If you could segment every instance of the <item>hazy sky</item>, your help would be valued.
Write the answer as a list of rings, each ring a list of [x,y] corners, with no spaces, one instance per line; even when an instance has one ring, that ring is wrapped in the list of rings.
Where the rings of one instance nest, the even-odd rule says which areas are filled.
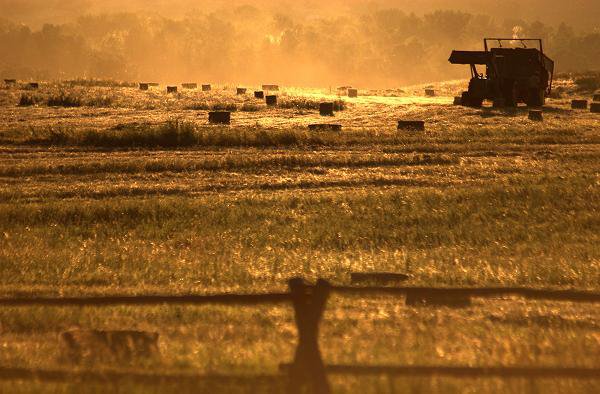
[[[110,78],[125,80],[190,81],[196,80],[256,83],[269,80],[288,85],[315,86],[346,85],[385,86],[469,77],[469,68],[451,66],[447,59],[452,49],[480,49],[482,36],[495,35],[511,36],[514,28],[522,29],[522,35],[543,38],[548,52],[557,62],[558,71],[580,71],[600,68],[600,0],[238,0],[0,0],[0,76],[43,79],[85,77]],[[564,21],[574,29],[558,25]],[[18,25],[27,24],[30,29]]]
[[[317,16],[325,14],[343,14],[360,13],[366,10],[391,7],[420,14],[436,9],[456,9],[470,12],[494,15],[500,18],[539,20],[545,23],[556,24],[564,21],[581,30],[600,29],[600,0],[420,0],[330,0],[326,2],[314,0],[297,1],[287,0],[0,0],[0,16],[14,21],[38,26],[44,23],[64,22],[86,13],[138,12],[162,14],[173,17],[185,16],[192,10],[198,10],[202,12],[245,5],[251,5],[261,9],[267,9],[271,12],[293,13],[295,18]]]

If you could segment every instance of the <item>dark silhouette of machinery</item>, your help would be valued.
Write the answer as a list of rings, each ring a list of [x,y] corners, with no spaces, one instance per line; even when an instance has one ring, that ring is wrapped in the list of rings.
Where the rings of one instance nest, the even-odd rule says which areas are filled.
[[[551,93],[554,71],[554,61],[545,55],[543,51],[543,44],[541,39],[521,39],[485,38],[484,43],[484,51],[453,51],[449,59],[450,63],[470,65],[472,75],[468,91],[462,93],[462,104],[467,106],[480,107],[485,99],[492,100],[496,106],[516,106],[519,102],[523,102],[532,107],[538,107],[543,105],[546,97]],[[486,67],[485,74],[479,72],[477,68],[478,64]],[[540,46],[537,48],[530,48],[526,45],[532,42]],[[510,43],[519,43],[522,47],[511,47]],[[498,47],[491,47],[490,42],[498,42]],[[507,47],[502,46],[505,42],[510,42]]]

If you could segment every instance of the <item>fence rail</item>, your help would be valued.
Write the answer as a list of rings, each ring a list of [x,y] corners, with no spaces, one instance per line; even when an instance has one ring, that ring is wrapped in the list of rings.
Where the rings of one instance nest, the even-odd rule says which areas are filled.
[[[8,367],[0,367],[0,380],[33,380],[43,382],[59,382],[113,383],[130,382],[146,385],[165,384],[194,385],[201,383],[229,384],[236,385],[281,384],[286,381],[292,364],[281,364],[280,369],[282,374],[264,375],[193,374],[187,373],[159,374],[150,372],[106,370],[101,371],[91,370],[68,370],[58,369],[50,370]],[[472,367],[450,366],[373,366],[351,365],[325,365],[325,372],[329,375],[342,375],[365,376],[383,375],[393,377],[427,377],[438,376],[460,378],[476,378],[487,377],[510,378],[557,378],[587,380],[600,380],[600,368],[544,367]]]
[[[335,286],[330,289],[336,293],[351,295],[371,295],[375,294],[415,296],[441,298],[442,297],[463,297],[486,298],[513,297],[522,297],[531,300],[564,301],[573,302],[588,302],[595,303],[600,302],[600,292],[569,290],[558,290],[540,289],[517,287],[496,287],[474,288],[444,288],[422,287],[382,287],[378,286],[370,287],[357,287]]]
[[[0,306],[10,307],[29,306],[101,306],[134,305],[144,306],[169,304],[172,305],[203,305],[210,304],[233,305],[246,305],[286,303],[291,301],[291,297],[289,293],[267,293],[263,294],[236,294],[190,295],[173,296],[163,295],[125,296],[72,297],[30,297],[8,298],[0,298]]]
[[[568,378],[581,380],[585,379],[600,380],[600,368],[556,367],[520,367],[516,366],[500,367],[479,367],[457,366],[399,366],[343,365],[326,365],[325,370],[328,374],[339,375],[376,375],[399,376],[440,376],[462,378],[495,377],[506,378]],[[289,370],[291,364],[281,364],[281,370],[285,372]]]
[[[352,374],[356,375],[379,374],[402,376],[431,376],[438,375],[460,377],[525,377],[532,378],[552,377],[582,379],[600,379],[600,368],[552,367],[485,367],[417,366],[363,366],[325,365],[322,360],[318,339],[319,325],[330,293],[357,296],[384,295],[411,298],[431,298],[437,300],[451,298],[484,298],[521,297],[532,300],[598,303],[600,299],[600,292],[568,290],[550,290],[527,288],[443,288],[421,287],[359,287],[331,286],[327,281],[319,279],[315,285],[310,285],[300,278],[289,280],[289,293],[183,295],[172,296],[164,295],[79,297],[26,297],[0,298],[0,307],[51,306],[64,307],[73,306],[158,305],[162,304],[179,305],[203,305],[210,304],[233,305],[250,305],[291,303],[294,309],[298,336],[298,342],[293,363],[282,366],[288,377],[288,393],[301,393],[306,386],[314,393],[325,394],[330,392],[327,374]],[[0,379],[38,379],[53,380],[85,379],[100,381],[130,379],[141,382],[154,379],[176,381],[210,379],[210,376],[186,375],[153,376],[145,373],[74,371],[37,371],[9,368],[0,369]]]
[[[104,296],[86,297],[20,297],[0,298],[0,306],[10,307],[27,306],[97,306],[138,305],[142,306],[168,304],[177,305],[200,305],[211,304],[234,305],[277,304],[292,302],[292,295],[288,293],[226,294],[186,295],[175,295]],[[371,286],[358,287],[342,286],[329,286],[330,292],[342,295],[359,296],[381,295],[396,296],[418,296],[439,298],[443,297],[458,298],[464,297],[485,298],[520,297],[532,300],[537,300],[591,303],[600,303],[600,292],[569,290],[552,290],[514,287],[516,288],[491,287],[481,288],[445,288],[423,287],[393,287]],[[315,286],[306,286],[309,290]]]
[[[20,368],[0,367],[0,380],[32,380],[44,382],[60,382],[79,381],[89,383],[110,383],[131,382],[145,385],[166,384],[194,385],[200,383],[205,383],[251,384],[272,384],[279,383],[285,380],[286,376],[282,374],[276,375],[239,375],[209,374],[205,375],[180,373],[168,374],[157,374],[139,371],[128,371],[106,370],[101,371],[83,370],[65,370],[61,369],[47,370]]]

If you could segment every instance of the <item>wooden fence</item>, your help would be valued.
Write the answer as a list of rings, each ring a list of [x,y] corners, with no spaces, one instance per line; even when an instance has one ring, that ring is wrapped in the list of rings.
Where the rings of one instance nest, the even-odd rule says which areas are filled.
[[[190,295],[173,296],[161,295],[135,296],[65,297],[44,297],[0,298],[0,307],[52,306],[63,307],[134,305],[203,305],[210,304],[233,305],[254,305],[292,303],[298,334],[298,341],[293,362],[281,365],[282,376],[257,376],[253,377],[213,375],[160,375],[147,373],[120,371],[51,371],[10,368],[0,368],[0,379],[34,379],[44,381],[71,381],[78,380],[108,382],[127,380],[143,383],[170,382],[229,379],[238,382],[273,382],[283,377],[287,379],[287,393],[309,392],[326,394],[330,392],[327,374],[407,376],[426,376],[532,378],[548,377],[578,379],[600,379],[600,368],[552,367],[472,367],[450,366],[377,366],[325,365],[322,359],[319,346],[319,326],[329,295],[334,292],[343,295],[359,296],[382,295],[401,296],[414,299],[455,299],[517,297],[535,300],[593,303],[600,303],[600,292],[565,290],[547,290],[527,288],[441,288],[419,287],[355,287],[333,286],[324,280],[318,280],[314,286],[299,278],[289,280],[289,293]]]

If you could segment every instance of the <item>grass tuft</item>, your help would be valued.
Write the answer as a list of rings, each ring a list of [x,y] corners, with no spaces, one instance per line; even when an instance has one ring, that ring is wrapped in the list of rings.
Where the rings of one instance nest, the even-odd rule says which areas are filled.
[[[198,102],[194,103],[185,107],[186,110],[192,110],[203,111],[207,111],[211,109],[211,105],[205,102]]]
[[[184,122],[174,121],[170,121],[157,127],[149,128],[127,127],[121,129],[117,129],[102,131],[90,130],[80,133],[65,132],[67,144],[72,144],[85,146],[106,147],[165,147],[192,146],[198,143],[196,130],[193,124]]]
[[[241,106],[240,111],[245,112],[257,112],[261,110],[261,107],[258,105],[249,103],[245,103]]]
[[[173,120],[157,126],[132,124],[128,125],[120,125],[110,130],[99,130],[95,129],[85,130],[57,127],[51,127],[41,130],[30,130],[27,137],[17,142],[30,145],[75,146],[111,148],[122,148],[143,147],[152,148],[161,147],[165,148],[186,147],[275,147],[298,146],[326,146],[347,143],[353,144],[365,138],[358,135],[350,134],[342,136],[335,132],[325,132],[313,133],[303,129],[281,129],[214,127],[205,128],[192,122]]]
[[[128,88],[137,87],[137,83],[111,80],[97,79],[78,78],[73,80],[66,81],[66,84],[75,87],[75,86],[82,87],[96,87],[119,88]]]
[[[311,110],[319,110],[319,107],[322,101],[307,98],[299,97],[282,97],[278,102],[278,107],[286,109]],[[334,111],[341,111],[345,109],[347,104],[342,100],[334,100]]]
[[[31,94],[22,94],[19,101],[18,106],[24,107],[29,106],[37,105],[41,102],[41,98],[39,96]]]
[[[575,79],[574,83],[577,87],[577,91],[582,92],[594,92],[600,88],[600,72],[593,73]]]
[[[100,93],[96,95],[89,97],[85,99],[85,105],[91,107],[100,107],[98,108],[107,107],[111,107],[115,102],[115,98],[106,94],[102,94]]]
[[[67,92],[63,90],[58,91],[60,92],[50,95],[47,101],[47,105],[53,107],[78,107],[82,106],[82,100],[81,95],[74,92]]]
[[[233,112],[237,111],[237,105],[233,103],[216,103],[211,106],[211,110],[218,111],[229,111]]]

